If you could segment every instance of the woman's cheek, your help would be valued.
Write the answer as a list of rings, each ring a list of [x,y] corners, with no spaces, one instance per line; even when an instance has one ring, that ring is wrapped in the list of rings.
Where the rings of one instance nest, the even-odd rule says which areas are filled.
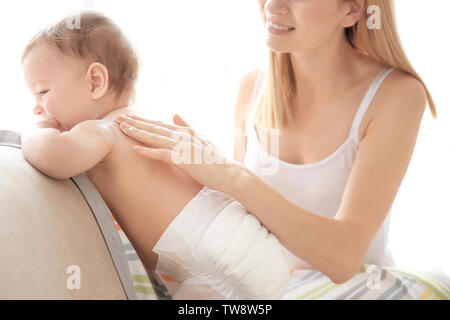
[[[331,15],[326,12],[320,12],[317,10],[309,10],[303,14],[298,18],[301,24],[300,29],[302,37],[303,37],[314,46],[316,45],[320,45],[329,38],[330,34],[334,31],[333,26],[333,20],[335,17]]]

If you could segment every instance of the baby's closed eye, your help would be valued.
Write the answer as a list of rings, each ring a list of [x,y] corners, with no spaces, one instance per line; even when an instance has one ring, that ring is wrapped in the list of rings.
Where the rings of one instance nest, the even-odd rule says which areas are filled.
[[[49,92],[49,90],[41,90],[39,93],[40,96],[44,96],[45,94]]]

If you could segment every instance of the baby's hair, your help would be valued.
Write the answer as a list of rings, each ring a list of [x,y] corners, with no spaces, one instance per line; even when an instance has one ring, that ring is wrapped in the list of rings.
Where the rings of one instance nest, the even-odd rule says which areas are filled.
[[[96,62],[103,64],[108,71],[109,79],[109,86],[115,93],[116,98],[120,97],[126,92],[130,91],[134,99],[135,85],[137,80],[139,65],[139,59],[135,50],[132,45],[124,35],[120,28],[109,18],[100,13],[93,11],[85,11],[78,13],[69,15],[37,33],[31,40],[26,47],[22,56],[22,64],[33,48],[43,43],[56,46],[62,53],[81,58],[91,63]]]

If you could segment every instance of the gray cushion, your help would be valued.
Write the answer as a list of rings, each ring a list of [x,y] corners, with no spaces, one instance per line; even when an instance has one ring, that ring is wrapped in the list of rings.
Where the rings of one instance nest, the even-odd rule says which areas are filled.
[[[137,299],[122,244],[112,219],[110,211],[88,178],[83,174],[69,180],[61,181],[49,178],[35,170],[23,157],[20,147],[20,135],[10,131],[0,131],[0,209],[0,274],[0,298],[7,299]],[[71,276],[67,268],[72,265],[78,266],[80,271],[81,289],[69,290],[66,283]]]

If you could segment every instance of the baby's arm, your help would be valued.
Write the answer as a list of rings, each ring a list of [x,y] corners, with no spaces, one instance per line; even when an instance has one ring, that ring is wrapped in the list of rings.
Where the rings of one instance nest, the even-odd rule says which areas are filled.
[[[67,179],[90,169],[105,158],[112,151],[114,143],[112,130],[107,122],[103,120],[88,120],[80,123],[69,131],[61,133],[59,130],[51,127],[45,128],[35,126],[32,130],[25,131],[21,133],[23,154],[27,161],[42,173],[52,178],[59,179]]]

